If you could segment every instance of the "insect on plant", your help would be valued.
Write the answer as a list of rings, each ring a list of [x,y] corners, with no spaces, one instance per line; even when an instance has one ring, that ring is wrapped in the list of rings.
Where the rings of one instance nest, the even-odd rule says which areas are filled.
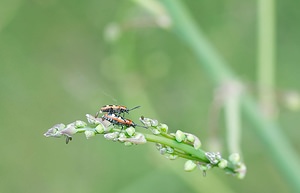
[[[132,120],[123,118],[123,117],[113,114],[109,114],[107,113],[102,116],[103,121],[104,120],[107,120],[108,121],[114,125],[120,125],[123,129],[124,125],[126,127],[136,127],[136,126],[140,127],[147,128],[147,127],[135,124]]]
[[[129,110],[126,106],[118,105],[106,105],[102,107],[99,109],[101,110],[96,113],[95,117],[98,117],[99,113],[103,113],[105,112],[109,114],[116,114],[120,116],[122,114],[123,114],[123,118],[126,112],[128,115],[129,111],[130,111],[138,108],[142,106],[137,106],[130,109]]]

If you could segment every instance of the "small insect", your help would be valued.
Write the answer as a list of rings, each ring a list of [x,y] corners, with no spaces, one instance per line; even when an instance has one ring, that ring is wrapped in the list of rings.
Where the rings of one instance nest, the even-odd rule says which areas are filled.
[[[129,111],[136,109],[142,106],[137,106],[130,109],[129,110],[126,106],[118,105],[106,105],[102,107],[101,107],[99,112],[97,112],[95,117],[98,117],[99,113],[108,112],[106,113],[112,114],[116,114],[118,115],[123,114],[123,118],[125,113],[129,113]]]
[[[129,127],[135,127],[137,126],[147,128],[147,127],[135,124],[132,120],[123,118],[123,117],[113,114],[109,114],[107,113],[102,116],[103,121],[104,120],[106,120],[110,122],[115,125],[119,125],[122,126],[122,129],[124,126]]]

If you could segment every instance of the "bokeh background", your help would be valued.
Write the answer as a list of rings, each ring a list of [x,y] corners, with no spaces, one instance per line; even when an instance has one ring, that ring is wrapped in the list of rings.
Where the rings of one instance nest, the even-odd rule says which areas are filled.
[[[131,112],[129,117],[137,122],[140,115],[155,118],[168,125],[172,132],[181,129],[199,136],[205,149],[209,150],[209,129],[210,111],[214,96],[215,87],[210,78],[201,67],[193,52],[174,34],[156,24],[152,15],[134,1],[61,0],[1,0],[0,5],[0,137],[0,192],[81,192],[232,192],[292,192],[291,188],[274,164],[264,148],[264,144],[259,141],[247,123],[243,124],[242,143],[243,158],[249,171],[244,181],[225,174],[221,169],[212,169],[205,178],[199,170],[189,173],[183,171],[184,160],[171,161],[166,159],[155,150],[154,144],[149,144],[129,147],[106,140],[101,136],[86,140],[83,135],[76,135],[72,142],[66,146],[64,139],[45,138],[42,134],[56,123],[69,123],[79,119],[85,120],[85,113],[93,114],[104,104],[121,104],[131,107],[141,104],[142,108]],[[185,1],[184,4],[211,43],[239,77],[250,85],[256,85],[257,43],[257,1],[236,0],[206,1]],[[299,21],[300,17],[297,2],[285,1],[278,1],[276,7],[276,82],[279,93],[299,89],[300,33]],[[299,135],[299,123],[300,115],[298,111],[292,111],[279,104],[278,121],[295,149],[300,150]],[[222,113],[216,120],[220,130],[219,137],[223,156],[228,156]],[[255,94],[254,86],[249,86],[249,92]]]

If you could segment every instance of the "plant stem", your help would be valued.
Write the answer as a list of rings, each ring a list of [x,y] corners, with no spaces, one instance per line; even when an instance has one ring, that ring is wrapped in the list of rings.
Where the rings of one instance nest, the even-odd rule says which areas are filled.
[[[240,145],[241,139],[240,140],[241,134],[241,124],[240,99],[241,93],[231,93],[231,96],[226,99],[224,106],[226,125],[226,129],[227,141],[228,149],[230,153],[237,153],[241,154],[242,153],[240,149],[241,143]]]
[[[171,147],[175,149],[180,150],[186,153],[186,154],[179,155],[179,156],[187,159],[194,160],[205,163],[210,163],[210,162],[207,158],[204,151],[201,149],[196,150],[195,148],[187,144],[181,143],[178,142],[173,139],[166,138],[162,136],[159,136],[151,134],[147,134],[143,133],[143,134],[148,142],[151,142],[163,144]],[[223,169],[229,172],[235,173],[234,169],[232,167],[229,166],[225,168]]]
[[[267,117],[272,119],[276,111],[274,92],[275,72],[275,59],[274,55],[275,49],[275,40],[274,42],[275,36],[275,0],[258,0],[258,61],[257,75],[258,81],[258,91],[261,108]]]
[[[167,145],[176,149],[182,150],[182,151],[199,158],[200,159],[204,162],[209,163],[209,161],[206,156],[204,151],[200,149],[197,150],[193,147],[189,145],[182,143],[177,142],[173,139],[166,138],[161,136],[157,136],[152,134],[144,134],[144,135],[147,140],[147,141],[152,142],[159,143]]]

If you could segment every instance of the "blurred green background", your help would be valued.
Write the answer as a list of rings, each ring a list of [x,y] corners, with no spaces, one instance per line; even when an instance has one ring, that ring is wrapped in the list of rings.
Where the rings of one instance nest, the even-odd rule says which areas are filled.
[[[87,141],[83,135],[76,135],[73,141],[66,146],[63,139],[44,138],[43,133],[57,123],[69,123],[78,119],[85,120],[85,113],[93,114],[104,104],[121,104],[130,107],[139,105],[143,107],[132,112],[129,117],[137,122],[140,115],[155,118],[168,125],[172,132],[181,129],[199,136],[205,150],[209,150],[209,113],[213,100],[215,87],[208,76],[199,65],[192,51],[174,34],[155,25],[152,16],[137,4],[131,1],[28,0],[1,0],[0,5],[0,113],[1,120],[0,150],[0,192],[158,192],[291,192],[291,189],[266,153],[263,145],[247,125],[243,123],[242,146],[243,156],[249,172],[243,181],[227,175],[219,169],[212,169],[204,178],[199,170],[189,173],[183,171],[184,160],[168,161],[155,150],[154,144],[149,144],[129,147],[106,140],[100,135]],[[255,1],[238,0],[214,1],[184,1],[186,6],[212,44],[240,77],[251,85],[256,83],[257,43],[257,6]],[[281,93],[286,89],[299,89],[300,35],[298,2],[278,1],[276,7],[276,83]],[[279,123],[295,148],[300,150],[299,135],[299,112],[292,112],[280,106]],[[221,133],[222,155],[228,157],[223,129]],[[221,118],[218,125],[221,129],[225,128]]]

